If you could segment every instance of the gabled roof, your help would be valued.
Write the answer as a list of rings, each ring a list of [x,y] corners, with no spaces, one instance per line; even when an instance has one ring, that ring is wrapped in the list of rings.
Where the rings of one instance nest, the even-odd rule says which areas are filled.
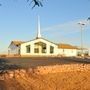
[[[69,44],[58,44],[58,48],[67,49],[79,49],[75,46],[73,46]]]
[[[47,41],[56,45],[57,45],[57,44],[44,38],[41,38]]]
[[[22,44],[23,43],[25,42],[21,41],[17,41],[19,40],[15,41],[11,41],[11,45],[12,43],[17,46],[18,46]]]
[[[53,42],[41,37],[42,38],[35,38],[35,39],[24,42],[25,43],[30,42],[35,40],[42,39],[46,41],[54,44],[57,45],[57,44]]]

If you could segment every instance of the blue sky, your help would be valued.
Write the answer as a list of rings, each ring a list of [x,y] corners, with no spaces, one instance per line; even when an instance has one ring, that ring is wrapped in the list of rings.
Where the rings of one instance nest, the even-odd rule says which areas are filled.
[[[89,36],[90,30],[90,22],[87,22],[86,20],[89,16],[90,18],[90,0],[43,0],[43,7],[35,7],[32,11],[31,7],[33,6],[33,2],[30,7],[29,4],[25,1],[27,0],[0,0],[0,1],[2,4],[2,6],[0,8],[0,52],[3,53],[7,51],[7,48],[12,40],[21,40],[26,41],[34,39],[36,37],[37,29],[37,18],[38,14],[40,16],[41,26],[41,30],[42,36],[49,40],[50,40],[57,43],[67,43],[80,46],[80,27],[77,23],[81,21],[86,23],[85,27],[82,28],[84,28],[83,35],[83,42],[85,47],[89,47],[90,45],[90,39],[89,41],[90,35]]]

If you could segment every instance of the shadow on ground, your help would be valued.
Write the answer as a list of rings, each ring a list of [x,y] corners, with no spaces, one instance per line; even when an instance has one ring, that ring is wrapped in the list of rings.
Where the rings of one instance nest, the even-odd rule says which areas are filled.
[[[70,64],[90,64],[90,59],[86,59],[76,58],[67,58],[53,57],[32,57],[24,58],[18,57],[20,58],[0,58],[0,71],[13,70],[23,68],[30,68],[30,67],[34,68],[38,66],[44,66],[55,65]]]
[[[7,73],[8,70],[14,70],[22,68],[18,65],[12,64],[14,63],[10,64],[9,65],[9,61],[7,59],[1,58],[0,61],[0,75],[5,74],[3,73]]]

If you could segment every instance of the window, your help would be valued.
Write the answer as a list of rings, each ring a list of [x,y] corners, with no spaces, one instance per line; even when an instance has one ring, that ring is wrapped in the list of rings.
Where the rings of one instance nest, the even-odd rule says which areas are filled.
[[[50,53],[54,53],[54,47],[52,46],[50,46]]]
[[[34,53],[46,53],[46,44],[42,42],[38,42],[34,44]]]
[[[43,44],[42,47],[42,53],[46,53],[46,44]]]
[[[34,51],[34,53],[39,53],[39,48],[35,48]]]
[[[64,54],[64,50],[63,48],[63,52]]]
[[[30,53],[30,45],[27,45],[26,48],[26,53]]]

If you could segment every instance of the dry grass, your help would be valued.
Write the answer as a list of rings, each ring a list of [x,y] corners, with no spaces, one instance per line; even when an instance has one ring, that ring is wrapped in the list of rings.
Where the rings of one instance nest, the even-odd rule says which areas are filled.
[[[84,71],[80,72],[65,72],[67,73],[63,72],[61,73],[57,73],[42,75],[29,75],[29,76],[27,75],[22,77],[21,75],[20,77],[13,79],[9,79],[4,82],[6,82],[7,90],[90,90],[90,73],[89,71],[83,72]]]
[[[15,74],[15,78],[8,78],[2,81],[0,81],[0,84],[2,84],[0,88],[0,89],[1,90],[90,90],[90,69],[86,67],[89,67],[90,65],[85,65],[82,71],[82,67],[81,65],[79,66],[78,64],[79,70],[75,70],[75,68],[72,70],[74,71],[70,70],[71,71],[67,70],[69,71],[65,70],[64,72],[55,72],[55,71],[54,69],[54,74],[53,72],[49,73],[51,72],[44,74],[40,74],[40,73],[38,74],[34,72],[30,72],[30,71],[25,72],[22,70],[23,73],[17,73]],[[56,69],[58,68],[62,68],[61,65],[60,67],[58,66],[54,66],[55,68],[53,69],[57,68]],[[45,71],[51,68],[54,67],[52,66],[50,67],[48,67],[48,69],[45,69]],[[70,67],[70,66],[73,67],[73,66],[73,65],[71,65],[67,67],[71,68]],[[40,68],[44,68],[43,67],[40,67],[39,69],[40,71]],[[2,89],[1,88],[2,86],[4,88]],[[74,66],[74,67],[76,66],[74,64]],[[81,71],[80,69],[81,66]],[[63,70],[64,68],[63,66]],[[45,68],[47,67],[44,67]],[[66,69],[66,66],[65,68]]]

